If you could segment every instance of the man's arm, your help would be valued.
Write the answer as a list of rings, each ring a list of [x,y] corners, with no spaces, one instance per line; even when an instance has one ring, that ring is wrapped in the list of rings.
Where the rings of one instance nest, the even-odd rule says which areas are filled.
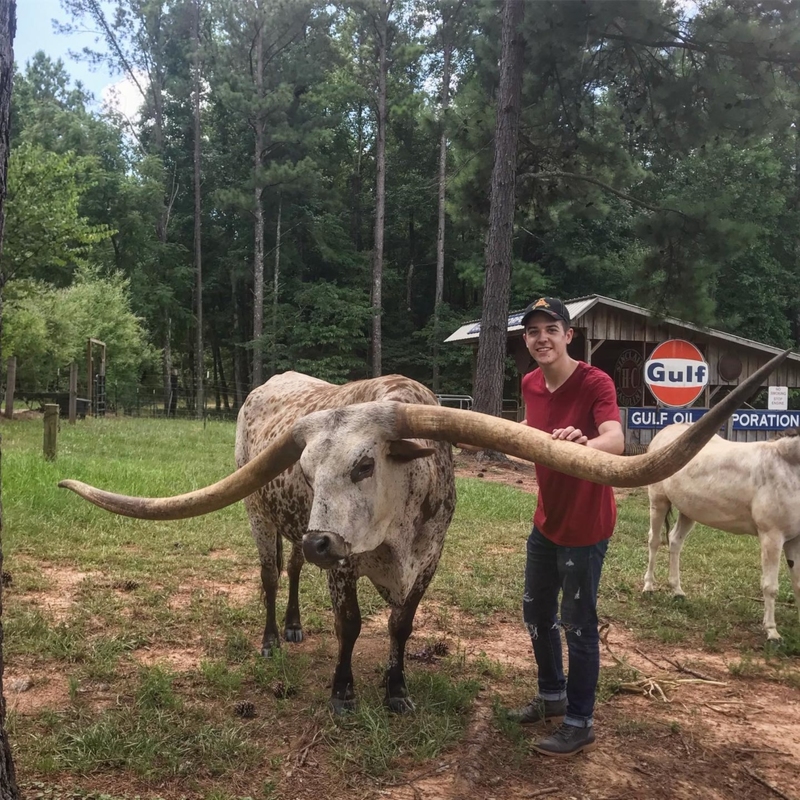
[[[593,439],[586,442],[587,447],[594,449],[601,450],[616,455],[622,455],[625,446],[624,435],[621,423],[616,421],[608,421],[598,425],[598,436]]]
[[[580,429],[571,426],[553,431],[552,438],[570,441],[595,449],[617,455],[621,455],[624,450],[624,435],[621,424],[615,420],[601,423],[598,427],[598,436],[590,440]]]

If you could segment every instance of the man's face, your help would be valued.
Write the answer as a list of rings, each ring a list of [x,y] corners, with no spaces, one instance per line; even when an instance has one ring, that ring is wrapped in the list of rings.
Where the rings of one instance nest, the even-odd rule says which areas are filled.
[[[540,366],[547,366],[554,363],[566,355],[568,345],[572,340],[574,332],[572,328],[567,328],[565,323],[544,313],[533,313],[525,323],[524,338],[528,351]]]

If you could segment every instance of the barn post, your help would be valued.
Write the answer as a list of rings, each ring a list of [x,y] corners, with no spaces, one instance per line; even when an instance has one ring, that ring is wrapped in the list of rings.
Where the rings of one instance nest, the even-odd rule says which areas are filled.
[[[59,410],[58,404],[46,404],[44,412],[44,424],[43,451],[45,459],[49,461],[55,460],[56,456],[57,432],[58,428]]]
[[[9,419],[13,417],[16,371],[16,356],[10,356],[7,361],[7,377],[5,401],[5,417]]]
[[[77,413],[77,397],[78,375],[78,367],[76,362],[72,362],[70,365],[69,392],[69,424],[76,425]]]
[[[90,337],[87,341],[87,353],[86,357],[87,371],[87,394],[88,402],[87,415],[92,416],[93,398],[93,386],[92,369],[93,365],[92,358],[92,341]]]

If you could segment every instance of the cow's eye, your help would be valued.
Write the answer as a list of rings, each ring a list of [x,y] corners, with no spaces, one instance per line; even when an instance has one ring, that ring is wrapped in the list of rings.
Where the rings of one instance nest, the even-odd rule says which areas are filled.
[[[375,462],[373,458],[365,456],[359,462],[353,469],[351,472],[351,479],[354,483],[365,479],[373,475]]]

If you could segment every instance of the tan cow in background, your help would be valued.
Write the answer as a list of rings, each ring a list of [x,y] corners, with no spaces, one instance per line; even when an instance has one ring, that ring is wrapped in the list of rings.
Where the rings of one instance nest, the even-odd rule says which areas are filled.
[[[648,567],[644,579],[644,592],[653,592],[656,557],[668,513],[673,507],[680,513],[669,534],[669,584],[675,596],[684,596],[680,578],[680,553],[686,537],[697,522],[726,532],[758,536],[760,542],[764,607],[763,625],[769,640],[780,640],[775,621],[775,608],[781,550],[785,553],[797,605],[800,610],[800,437],[796,433],[772,441],[747,443],[731,442],[716,436],[683,468],[668,478],[649,487],[650,518]],[[671,443],[690,428],[690,424],[675,424],[664,428],[652,440],[647,452],[655,452]]]

